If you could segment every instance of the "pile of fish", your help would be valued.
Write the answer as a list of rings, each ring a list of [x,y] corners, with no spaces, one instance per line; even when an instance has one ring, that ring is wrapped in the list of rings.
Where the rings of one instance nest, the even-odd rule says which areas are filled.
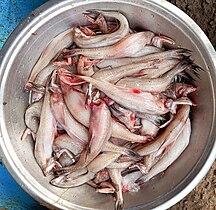
[[[143,184],[156,175],[162,172],[176,160],[188,145],[191,132],[191,124],[189,116],[191,106],[197,106],[187,95],[197,90],[193,84],[194,80],[199,77],[199,68],[191,59],[191,50],[170,47],[175,44],[174,39],[161,35],[157,35],[150,31],[138,31],[132,30],[126,17],[118,11],[108,11],[92,10],[84,13],[86,20],[86,25],[72,28],[65,31],[55,37],[44,50],[33,68],[25,88],[29,93],[30,104],[27,108],[25,114],[26,129],[23,134],[22,139],[26,138],[27,135],[31,135],[35,142],[34,151],[35,158],[45,176],[51,175],[51,184],[58,187],[67,188],[79,186],[85,183],[95,188],[98,193],[113,193],[115,197],[115,209],[123,209],[123,192],[137,192]]]

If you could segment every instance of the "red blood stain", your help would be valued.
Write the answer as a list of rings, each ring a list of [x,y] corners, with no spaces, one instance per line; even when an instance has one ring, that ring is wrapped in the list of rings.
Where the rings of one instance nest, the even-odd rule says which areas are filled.
[[[128,191],[128,186],[127,185],[123,185],[122,188],[122,192],[128,192],[129,190]]]
[[[136,121],[136,117],[133,115],[131,115],[130,118],[132,122],[135,122]]]
[[[133,93],[140,94],[142,92],[138,89],[133,88],[132,91]]]

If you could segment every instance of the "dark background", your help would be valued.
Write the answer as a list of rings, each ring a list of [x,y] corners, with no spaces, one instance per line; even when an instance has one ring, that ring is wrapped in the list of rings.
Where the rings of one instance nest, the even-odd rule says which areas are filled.
[[[178,7],[190,16],[202,29],[208,37],[214,46],[215,50],[216,48],[216,0],[167,0],[172,3]]]

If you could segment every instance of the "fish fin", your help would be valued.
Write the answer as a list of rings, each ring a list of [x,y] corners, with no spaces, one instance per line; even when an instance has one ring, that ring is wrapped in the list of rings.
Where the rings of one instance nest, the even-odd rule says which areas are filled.
[[[136,152],[130,149],[126,150],[126,155],[127,155],[135,159],[136,160],[140,160],[142,157]]]

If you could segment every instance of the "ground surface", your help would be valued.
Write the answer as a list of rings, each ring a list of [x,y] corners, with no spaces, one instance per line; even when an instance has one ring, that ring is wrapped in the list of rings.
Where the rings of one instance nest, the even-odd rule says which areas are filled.
[[[216,0],[167,0],[174,4],[188,14],[202,29],[208,37],[216,50]],[[216,161],[206,176],[202,180],[198,186],[187,196],[169,210],[216,210]]]
[[[216,49],[216,0],[167,0],[172,3],[188,14],[202,29],[206,34],[209,38]]]

